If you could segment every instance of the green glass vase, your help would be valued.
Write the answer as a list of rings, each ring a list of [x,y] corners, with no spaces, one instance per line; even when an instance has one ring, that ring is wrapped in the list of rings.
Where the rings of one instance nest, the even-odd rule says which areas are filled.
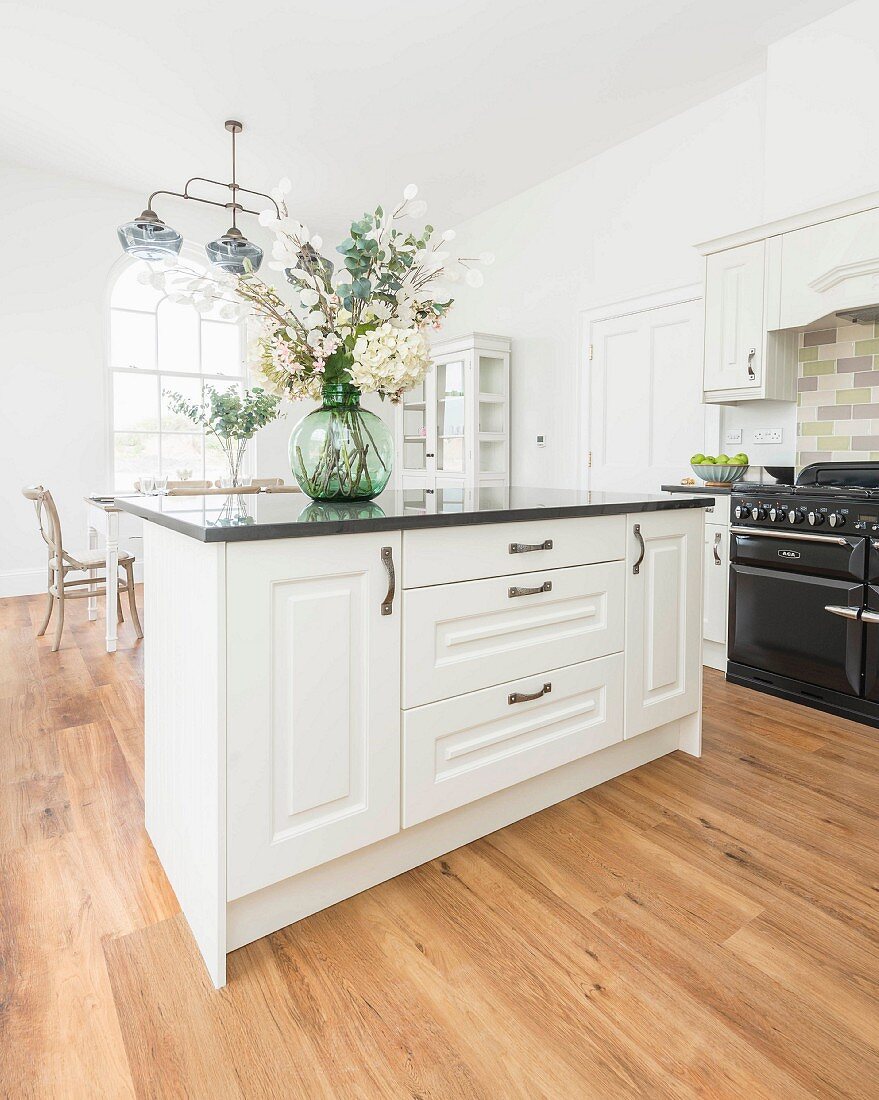
[[[370,500],[382,492],[391,476],[394,448],[392,432],[380,417],[360,407],[360,389],[348,383],[335,383],[324,386],[322,407],[310,413],[297,423],[290,436],[289,455],[292,473],[303,492],[313,499],[323,501],[347,501]]]

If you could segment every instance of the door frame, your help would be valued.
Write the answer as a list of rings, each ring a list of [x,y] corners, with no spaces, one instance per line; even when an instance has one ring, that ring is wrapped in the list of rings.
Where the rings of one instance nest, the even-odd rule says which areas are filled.
[[[577,436],[577,489],[589,490],[591,478],[588,457],[591,444],[589,416],[592,390],[591,362],[589,352],[593,339],[594,327],[599,323],[649,311],[704,300],[704,287],[702,283],[692,283],[635,297],[581,309],[578,316],[578,345],[581,368],[577,373],[577,406],[579,418]],[[706,405],[706,439],[720,436],[720,407]]]

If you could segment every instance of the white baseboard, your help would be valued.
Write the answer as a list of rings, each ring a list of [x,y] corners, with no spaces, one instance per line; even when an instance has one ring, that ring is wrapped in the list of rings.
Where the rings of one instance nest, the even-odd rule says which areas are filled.
[[[703,665],[707,666],[722,672],[726,672],[727,662],[726,644],[705,640],[703,642]]]
[[[11,570],[0,572],[0,598],[6,598],[39,594],[46,592],[47,584],[47,570],[45,565],[38,569]],[[143,562],[137,561],[134,568],[136,582],[140,583],[143,579]]]

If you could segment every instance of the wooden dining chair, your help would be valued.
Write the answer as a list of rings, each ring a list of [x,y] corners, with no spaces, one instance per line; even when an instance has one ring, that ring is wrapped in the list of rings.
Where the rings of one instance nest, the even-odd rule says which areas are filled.
[[[53,612],[57,607],[53,652],[59,649],[63,630],[65,601],[69,599],[106,595],[105,577],[98,572],[106,564],[103,550],[86,550],[75,553],[68,552],[63,547],[60,519],[51,493],[41,485],[23,488],[23,495],[34,503],[41,535],[48,548],[48,581],[45,617],[37,636],[44,636]],[[132,554],[119,551],[118,564],[124,575],[120,577],[117,593],[117,614],[120,622],[124,621],[120,593],[127,590],[132,621],[138,638],[144,638],[136,604],[133,570],[134,558]],[[85,577],[68,579],[68,573],[85,572]]]
[[[189,488],[195,490],[205,489],[211,487],[213,483],[209,480],[171,480],[169,479],[167,483],[167,489]],[[141,481],[139,479],[134,481],[134,488],[136,492],[141,492]]]

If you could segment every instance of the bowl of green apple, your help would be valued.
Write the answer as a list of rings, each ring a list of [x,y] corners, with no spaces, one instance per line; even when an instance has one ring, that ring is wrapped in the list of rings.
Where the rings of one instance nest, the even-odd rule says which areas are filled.
[[[722,454],[714,456],[697,453],[690,459],[693,472],[709,486],[723,486],[737,482],[743,478],[748,469],[749,459],[745,453],[739,453],[733,456]]]

